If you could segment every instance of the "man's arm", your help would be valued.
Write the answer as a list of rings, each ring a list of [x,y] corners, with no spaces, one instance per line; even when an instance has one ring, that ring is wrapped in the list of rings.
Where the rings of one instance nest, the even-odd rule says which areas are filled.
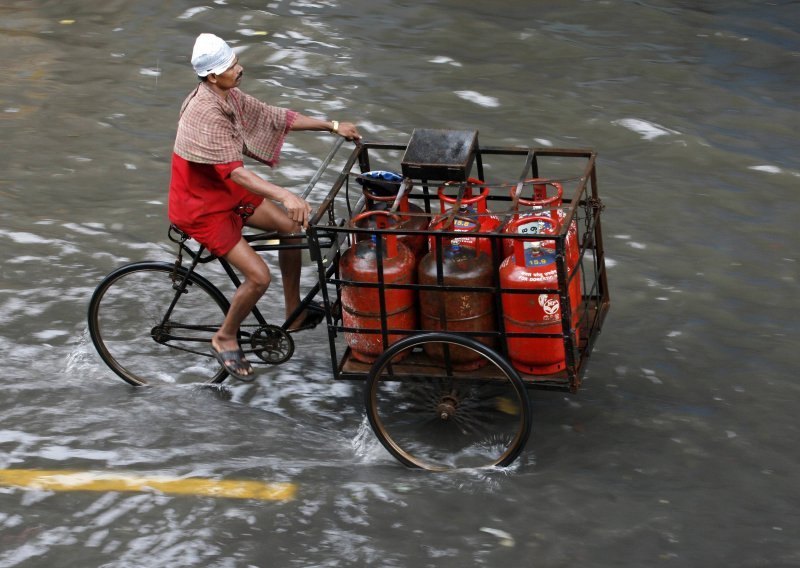
[[[284,206],[289,217],[305,229],[307,228],[311,207],[307,202],[290,191],[266,180],[241,165],[230,173],[230,179],[253,193],[278,202]]]
[[[312,118],[298,113],[297,116],[290,129],[293,131],[328,131],[342,136],[348,140],[360,140],[361,137],[355,124],[348,122],[328,121]]]

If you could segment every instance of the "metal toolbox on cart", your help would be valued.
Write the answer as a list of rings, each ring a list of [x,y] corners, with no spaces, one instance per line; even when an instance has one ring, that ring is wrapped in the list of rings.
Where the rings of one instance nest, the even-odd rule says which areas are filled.
[[[415,129],[404,152],[401,162],[402,173],[404,177],[417,180],[438,181],[466,181],[474,161],[478,144],[478,131],[463,131],[428,129]]]

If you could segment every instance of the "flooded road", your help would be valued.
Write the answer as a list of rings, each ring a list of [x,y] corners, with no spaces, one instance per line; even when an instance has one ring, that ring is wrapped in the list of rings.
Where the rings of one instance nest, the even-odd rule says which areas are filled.
[[[800,566],[797,423],[798,255],[796,190],[800,177],[797,147],[800,50],[800,4],[789,1],[684,2],[680,1],[520,2],[288,1],[246,2],[7,0],[0,9],[0,45],[6,57],[6,80],[0,88],[0,275],[0,340],[4,370],[0,417],[0,567],[197,566]],[[596,149],[612,307],[578,395],[533,391],[534,427],[525,451],[511,468],[436,474],[405,469],[380,446],[365,421],[360,384],[333,381],[326,333],[319,329],[299,335],[293,360],[260,375],[255,384],[231,384],[230,397],[192,387],[133,389],[102,363],[88,338],[86,311],[91,292],[106,273],[127,261],[175,259],[167,237],[166,196],[178,106],[196,82],[188,60],[197,33],[216,32],[239,50],[246,92],[307,114],[357,122],[366,140],[406,143],[414,128],[476,129],[484,146],[531,145]],[[277,183],[301,191],[331,146],[330,134],[293,133],[276,170],[256,169]],[[38,471],[65,473],[59,485],[35,485]],[[188,479],[206,480],[213,485],[180,492]],[[316,274],[309,264],[303,284],[313,286]],[[277,285],[261,304],[278,304]]]

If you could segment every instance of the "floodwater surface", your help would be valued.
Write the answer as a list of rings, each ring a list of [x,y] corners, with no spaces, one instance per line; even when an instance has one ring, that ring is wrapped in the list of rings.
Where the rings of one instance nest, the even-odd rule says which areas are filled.
[[[0,424],[0,567],[263,566],[800,566],[800,493],[797,488],[798,239],[796,230],[800,72],[800,4],[792,1],[708,1],[445,2],[300,0],[253,2],[6,0],[0,8],[0,44],[5,65],[0,95],[0,275],[0,344],[3,366]],[[402,467],[380,446],[365,419],[360,384],[334,381],[326,335],[321,328],[297,336],[297,352],[288,363],[261,372],[254,384],[230,384],[229,397],[193,386],[137,389],[122,382],[101,362],[88,337],[86,311],[91,292],[106,273],[127,261],[175,259],[167,236],[166,195],[178,107],[196,82],[188,60],[197,33],[215,32],[236,47],[245,70],[243,89],[259,98],[315,116],[358,122],[366,140],[406,143],[414,128],[478,130],[482,144],[596,149],[612,307],[578,394],[533,391],[534,431],[521,457],[509,468],[434,474]],[[329,134],[292,133],[276,170],[255,169],[277,183],[301,192],[333,142]],[[262,304],[281,304],[277,284]],[[313,286],[316,273],[309,264],[302,282]]]

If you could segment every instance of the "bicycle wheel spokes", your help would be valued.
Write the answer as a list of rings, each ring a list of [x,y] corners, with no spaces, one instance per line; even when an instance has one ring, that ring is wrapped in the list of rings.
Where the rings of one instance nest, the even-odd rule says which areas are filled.
[[[507,465],[518,455],[527,439],[530,429],[529,404],[521,379],[496,355],[485,347],[478,352],[490,362],[477,372],[443,376],[432,370],[431,363],[417,347],[426,339],[412,340],[408,347],[387,352],[385,357],[374,365],[366,396],[368,416],[376,434],[385,447],[404,464],[432,470]],[[464,338],[446,339],[440,342],[472,348],[472,342]]]
[[[121,268],[109,275],[97,288],[90,304],[89,316],[90,334],[102,358],[118,375],[131,384],[142,385],[154,383],[221,382],[227,374],[210,354],[210,336],[223,320],[226,307],[210,285],[192,277],[189,281],[186,292],[179,295],[169,317],[165,319],[169,307],[177,293],[172,286],[172,266],[162,263],[141,263]]]

